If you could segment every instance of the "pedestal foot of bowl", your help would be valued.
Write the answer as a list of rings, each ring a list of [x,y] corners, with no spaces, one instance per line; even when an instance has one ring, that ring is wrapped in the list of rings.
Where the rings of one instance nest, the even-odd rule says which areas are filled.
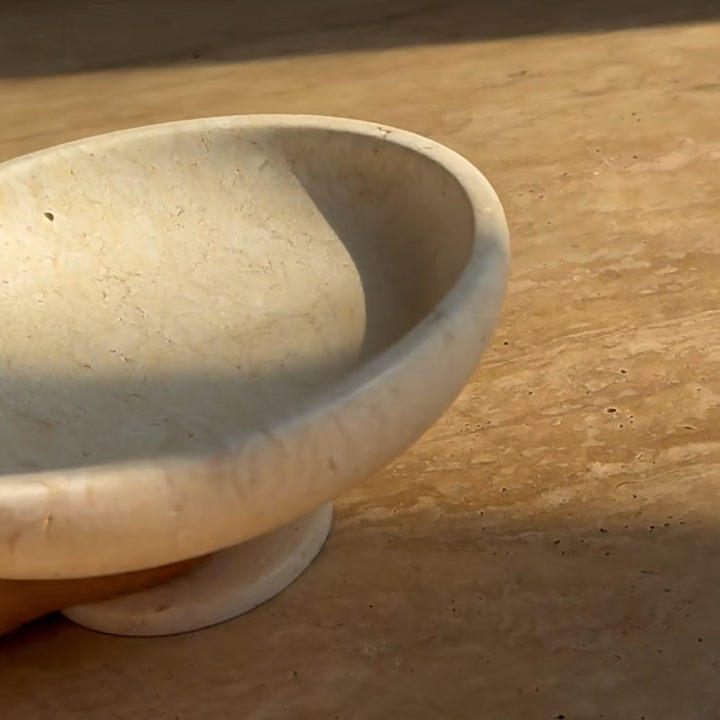
[[[62,612],[66,617],[79,625],[108,634],[128,636],[161,636],[185,633],[221,623],[251,610],[281,592],[301,575],[320,551],[328,535],[332,520],[332,504],[327,504],[289,525],[247,542],[216,553],[208,561],[189,573],[163,585],[141,592],[90,605],[72,607]]]

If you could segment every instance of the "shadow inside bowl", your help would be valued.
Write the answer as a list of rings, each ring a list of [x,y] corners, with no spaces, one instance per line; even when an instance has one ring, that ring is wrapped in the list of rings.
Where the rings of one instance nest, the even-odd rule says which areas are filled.
[[[0,246],[6,259],[0,277],[0,474],[46,471],[170,455],[205,454],[297,413],[363,363],[383,352],[420,323],[450,290],[467,264],[474,238],[472,208],[461,186],[447,170],[421,153],[382,138],[317,128],[238,128],[190,125],[144,132],[123,133],[80,143],[0,167]]]

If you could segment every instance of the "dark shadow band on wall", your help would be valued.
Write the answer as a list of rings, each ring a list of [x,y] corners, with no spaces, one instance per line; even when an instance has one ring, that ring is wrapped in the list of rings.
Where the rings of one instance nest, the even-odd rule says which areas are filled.
[[[368,51],[407,46],[578,32],[602,32],[629,28],[710,21],[720,18],[720,3],[716,0],[531,0],[307,0],[276,0],[264,3],[251,0],[13,0],[0,0],[0,77],[35,77],[133,67],[148,67],[182,63],[217,63],[351,51]]]

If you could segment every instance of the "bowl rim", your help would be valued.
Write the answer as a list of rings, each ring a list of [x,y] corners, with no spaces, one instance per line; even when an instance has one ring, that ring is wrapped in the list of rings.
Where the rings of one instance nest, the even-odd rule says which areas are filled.
[[[471,252],[457,280],[430,313],[391,346],[365,362],[286,421],[214,453],[195,456],[167,456],[66,469],[0,475],[0,577],[11,579],[38,579],[80,577],[153,567],[213,551],[247,540],[286,523],[329,500],[402,453],[434,423],[465,385],[491,338],[506,294],[510,254],[509,235],[502,203],[486,178],[468,159],[436,141],[408,131],[373,122],[320,115],[254,114],[193,119],[147,125],[93,136],[55,146],[0,163],[0,175],[12,173],[60,153],[71,153],[91,147],[93,151],[155,136],[223,130],[275,130],[303,128],[354,134],[390,142],[415,152],[438,164],[459,183],[473,213],[474,237]],[[330,475],[348,477],[322,493],[316,487],[303,502],[301,487],[295,491],[297,512],[290,516],[288,501],[284,511],[271,509],[272,498],[258,489],[256,472],[244,473],[243,489],[233,495],[237,531],[211,534],[216,540],[199,542],[198,523],[211,521],[211,512],[194,513],[193,526],[183,537],[174,496],[181,486],[203,505],[203,491],[196,489],[211,472],[227,480],[229,471],[238,474],[243,463],[260,467],[259,476],[291,467],[261,460],[269,444],[282,454],[295,453],[296,461],[307,470],[313,463],[299,443],[303,441],[301,427],[313,417],[337,428],[340,408],[356,403],[374,388],[383,393],[407,371],[428,366],[430,355],[437,360],[443,337],[449,353],[456,347],[469,355],[465,360],[453,355],[460,379],[440,380],[441,389],[423,407],[428,414],[431,405],[436,416],[405,433],[392,450],[387,449],[372,461],[335,463]],[[105,549],[98,560],[90,557],[98,547],[84,547],[80,541],[115,542],[132,533],[134,547],[156,540],[163,532],[148,529],[153,520],[161,525],[163,516],[167,519],[160,550],[148,548],[143,561],[139,550],[128,553],[133,559],[122,562],[123,549]],[[456,337],[475,328],[483,336],[461,342]],[[317,451],[318,435],[304,438]],[[252,509],[265,520],[253,522]],[[344,429],[339,427],[339,439],[346,436]]]

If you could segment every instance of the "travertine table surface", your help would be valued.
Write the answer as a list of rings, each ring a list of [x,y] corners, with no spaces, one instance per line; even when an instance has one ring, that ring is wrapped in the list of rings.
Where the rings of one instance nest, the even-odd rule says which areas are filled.
[[[151,0],[147,16],[119,17],[118,4],[6,0],[0,7],[0,159],[82,136],[140,124],[197,116],[257,112],[308,112],[370,119],[423,133],[463,153],[485,172],[504,200],[514,239],[514,266],[504,324],[484,363],[452,410],[410,453],[341,502],[329,544],[310,570],[282,596],[237,621],[187,636],[141,641],[101,636],[51,619],[0,642],[0,707],[7,720],[128,720],[331,719],[494,720],[715,720],[720,708],[720,250],[718,235],[720,184],[720,31],[709,3],[693,4],[698,23],[651,24],[681,18],[672,0],[593,6],[586,2],[517,3],[470,10],[460,0],[445,5],[367,0],[344,10],[339,0],[314,0],[318,31],[308,30],[309,15],[277,4],[275,26],[223,3]]]

